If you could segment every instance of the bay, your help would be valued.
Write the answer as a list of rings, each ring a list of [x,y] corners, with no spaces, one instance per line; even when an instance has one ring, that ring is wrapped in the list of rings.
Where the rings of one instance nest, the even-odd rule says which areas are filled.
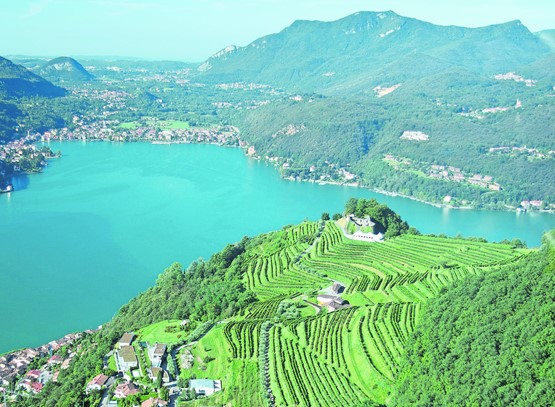
[[[230,242],[283,227],[306,219],[317,220],[323,212],[341,212],[345,201],[351,197],[375,198],[387,204],[412,225],[424,233],[486,237],[493,241],[517,237],[527,242],[529,246],[539,246],[542,232],[555,227],[555,216],[551,214],[453,210],[435,207],[405,198],[388,196],[352,187],[283,181],[274,167],[245,157],[241,150],[208,145],[165,145],[67,142],[50,144],[53,150],[62,149],[64,157],[51,161],[45,173],[15,178],[16,193],[0,195],[0,336],[0,354],[16,348],[39,345],[74,331],[92,328],[110,319],[122,304],[155,283],[158,274],[176,260],[186,265],[199,257],[207,258]]]

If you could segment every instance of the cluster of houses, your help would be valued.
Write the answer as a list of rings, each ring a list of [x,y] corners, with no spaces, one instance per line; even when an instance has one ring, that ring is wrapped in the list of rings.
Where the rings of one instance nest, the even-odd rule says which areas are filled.
[[[544,201],[540,200],[525,200],[521,201],[520,206],[518,209],[524,210],[535,209],[541,209],[545,207],[549,209],[549,205],[546,204],[544,205]],[[555,208],[555,204],[551,204],[551,208]]]
[[[555,150],[544,150],[542,151],[538,149],[534,148],[529,148],[526,146],[515,146],[511,147],[507,146],[502,146],[498,147],[492,147],[487,151],[491,154],[503,154],[513,156],[523,156],[533,158],[542,159],[555,158]]]
[[[514,72],[507,72],[509,73],[502,74],[498,74],[494,75],[494,79],[499,80],[512,80],[516,82],[521,82],[525,83],[526,86],[531,87],[535,86],[535,85],[537,81],[532,79],[527,79],[519,75]]]
[[[158,344],[150,345],[144,342],[134,343],[136,339],[134,333],[125,333],[116,344],[114,352],[114,357],[118,373],[120,373],[124,380],[115,384],[113,398],[114,400],[123,399],[141,392],[140,386],[134,381],[141,377],[141,362],[136,352],[142,352],[146,349],[150,362],[150,366],[143,366],[150,379],[156,381],[160,374],[164,383],[170,382],[170,376],[162,367],[166,355],[167,347],[165,344]],[[92,378],[87,384],[86,391],[101,391],[111,387],[116,379],[101,373]],[[142,403],[141,406],[166,406],[167,402],[158,398],[151,398]]]
[[[158,130],[156,125],[152,126],[140,126],[133,129],[120,127],[118,121],[114,120],[100,120],[89,123],[85,123],[77,117],[73,129],[66,128],[56,129],[52,129],[40,134],[40,140],[46,142],[53,140],[99,140],[123,142],[128,141],[146,141],[154,143],[210,143],[226,145],[238,145],[239,141],[239,133],[238,129],[232,126],[219,126],[208,128],[203,128],[197,127],[185,129],[172,129]]]
[[[456,182],[466,182],[470,184],[475,185],[492,190],[500,190],[501,186],[495,182],[492,176],[479,174],[474,174],[470,176],[464,174],[460,168],[450,166],[438,165],[431,165],[428,171],[428,177],[436,179],[443,179]]]
[[[118,369],[124,376],[130,380],[140,376],[139,362],[133,342],[135,338],[134,333],[125,333],[120,339],[116,345],[115,358]],[[158,343],[151,345],[141,341],[138,346],[141,351],[146,348],[148,356],[150,360],[150,366],[144,367],[152,380],[156,380],[159,374],[161,374],[164,382],[169,382],[170,378],[168,373],[162,367],[167,349],[167,345]]]
[[[8,179],[15,173],[22,171],[37,171],[47,165],[46,160],[52,156],[50,149],[38,149],[33,143],[38,138],[34,135],[29,135],[23,138],[0,146],[0,192],[12,192],[13,186],[5,180]]]
[[[75,350],[69,347],[67,357],[63,357],[54,353],[66,346],[71,345],[78,339],[82,338],[82,333],[73,333],[36,348],[28,348],[0,356],[0,386],[7,386],[11,384],[15,384],[15,389],[22,392],[39,393],[42,389],[44,385],[50,381],[57,382],[60,371],[69,367],[79,347]],[[49,357],[44,365],[29,370],[31,363],[38,358],[42,358]],[[91,333],[94,331],[86,331],[86,333]]]
[[[162,383],[170,383],[170,376],[164,368],[167,351],[167,345],[158,343],[152,344],[138,341],[133,333],[125,333],[116,343],[113,355],[119,375],[123,380],[119,379],[115,376],[111,377],[102,373],[95,376],[89,381],[86,388],[86,392],[97,391],[108,391],[109,387],[113,390],[112,405],[119,400],[141,393],[141,388],[138,380],[141,376],[141,370],[146,371],[153,382],[162,377]],[[222,389],[221,380],[199,379],[194,379],[189,381],[189,388],[193,390],[197,396],[209,396]],[[142,402],[141,407],[163,407],[167,405],[167,401],[157,398],[151,398]],[[138,352],[146,352],[150,361],[150,366],[141,366],[141,360],[147,360],[138,356]]]
[[[459,168],[451,166],[432,164],[420,162],[415,162],[409,159],[401,157],[396,157],[391,154],[385,154],[384,161],[388,162],[395,166],[396,168],[404,170],[406,169],[417,168],[424,172],[428,178],[455,182],[460,183],[466,183],[495,191],[498,191],[502,189],[501,185],[494,181],[493,177],[489,175],[475,174],[466,174]]]

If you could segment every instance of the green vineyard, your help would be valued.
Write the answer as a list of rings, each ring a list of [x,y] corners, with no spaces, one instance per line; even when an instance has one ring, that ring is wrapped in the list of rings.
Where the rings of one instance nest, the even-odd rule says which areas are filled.
[[[318,224],[314,222],[305,222],[297,226],[276,233],[271,239],[258,250],[250,253],[247,270],[245,274],[245,284],[247,288],[256,292],[260,299],[268,299],[281,294],[287,295],[323,284],[324,280],[319,276],[308,274],[298,267],[299,260],[310,246],[318,230]],[[280,244],[272,244],[278,239]]]
[[[245,288],[254,292],[259,301],[252,303],[237,317],[226,322],[219,332],[200,341],[200,346],[226,349],[227,363],[220,360],[218,370],[231,372],[233,382],[234,363],[258,364],[258,375],[249,379],[253,383],[257,380],[263,406],[343,406],[356,405],[368,400],[384,404],[390,396],[404,347],[416,325],[424,302],[438,295],[440,291],[455,281],[505,265],[527,255],[528,251],[501,244],[486,243],[470,240],[413,235],[404,235],[381,242],[362,242],[349,239],[335,222],[323,223],[307,222],[267,235],[244,255],[246,265],[244,275]],[[331,313],[324,304],[317,305],[316,295],[328,292],[336,281],[344,287],[341,297],[349,303]],[[297,307],[313,310],[287,320],[276,312],[284,301]],[[248,406],[240,400],[235,399],[233,405]],[[231,397],[224,394],[219,400],[223,402]]]

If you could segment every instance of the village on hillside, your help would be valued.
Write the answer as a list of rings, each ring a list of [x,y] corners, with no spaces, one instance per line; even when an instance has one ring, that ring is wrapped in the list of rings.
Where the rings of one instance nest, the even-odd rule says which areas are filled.
[[[165,321],[143,329],[137,334],[130,332],[124,333],[111,350],[103,359],[103,369],[89,379],[84,390],[88,394],[96,393],[102,407],[132,406],[155,407],[177,406],[179,401],[190,400],[211,395],[223,389],[221,380],[192,375],[186,380],[179,376],[182,369],[190,369],[196,363],[188,344],[184,344],[182,339],[201,337],[213,324],[206,324],[193,331],[193,336],[183,336],[188,320],[183,321]],[[0,393],[5,393],[7,401],[22,397],[32,397],[40,393],[48,382],[61,383],[60,372],[68,368],[82,350],[81,339],[96,332],[89,330],[82,333],[69,334],[60,339],[39,347],[20,350],[0,356]],[[169,338],[169,344],[150,340],[157,337]]]
[[[28,348],[5,354],[0,357],[0,392],[9,392],[13,396],[27,396],[40,393],[45,385],[50,381],[57,382],[60,372],[68,368],[77,354],[81,351],[81,347],[78,343],[84,336],[92,334],[93,330],[88,330],[81,333],[66,334],[64,337],[35,348]]]

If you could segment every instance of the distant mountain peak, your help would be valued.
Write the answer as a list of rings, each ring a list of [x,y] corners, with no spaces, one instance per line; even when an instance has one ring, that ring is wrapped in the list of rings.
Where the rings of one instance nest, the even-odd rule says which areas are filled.
[[[6,58],[0,57],[0,97],[4,96],[9,98],[28,97],[32,96],[55,97],[66,95],[65,89],[56,86],[39,76],[33,73],[23,66],[15,64]]]
[[[84,82],[93,80],[94,76],[87,71],[78,61],[70,57],[58,57],[47,62],[38,69],[39,74],[47,79],[57,82]]]
[[[215,54],[197,68],[207,81],[245,81],[271,84],[276,86],[315,91],[326,89],[372,88],[383,83],[398,83],[458,67],[479,74],[490,75],[502,71],[513,70],[543,58],[550,50],[545,43],[531,33],[519,20],[478,28],[469,28],[453,26],[441,26],[399,15],[392,11],[361,11],[337,20],[328,22],[320,21],[298,20],[279,32],[262,37],[243,47],[229,46]],[[414,70],[398,64],[410,55]],[[425,64],[429,69],[418,69]]]

